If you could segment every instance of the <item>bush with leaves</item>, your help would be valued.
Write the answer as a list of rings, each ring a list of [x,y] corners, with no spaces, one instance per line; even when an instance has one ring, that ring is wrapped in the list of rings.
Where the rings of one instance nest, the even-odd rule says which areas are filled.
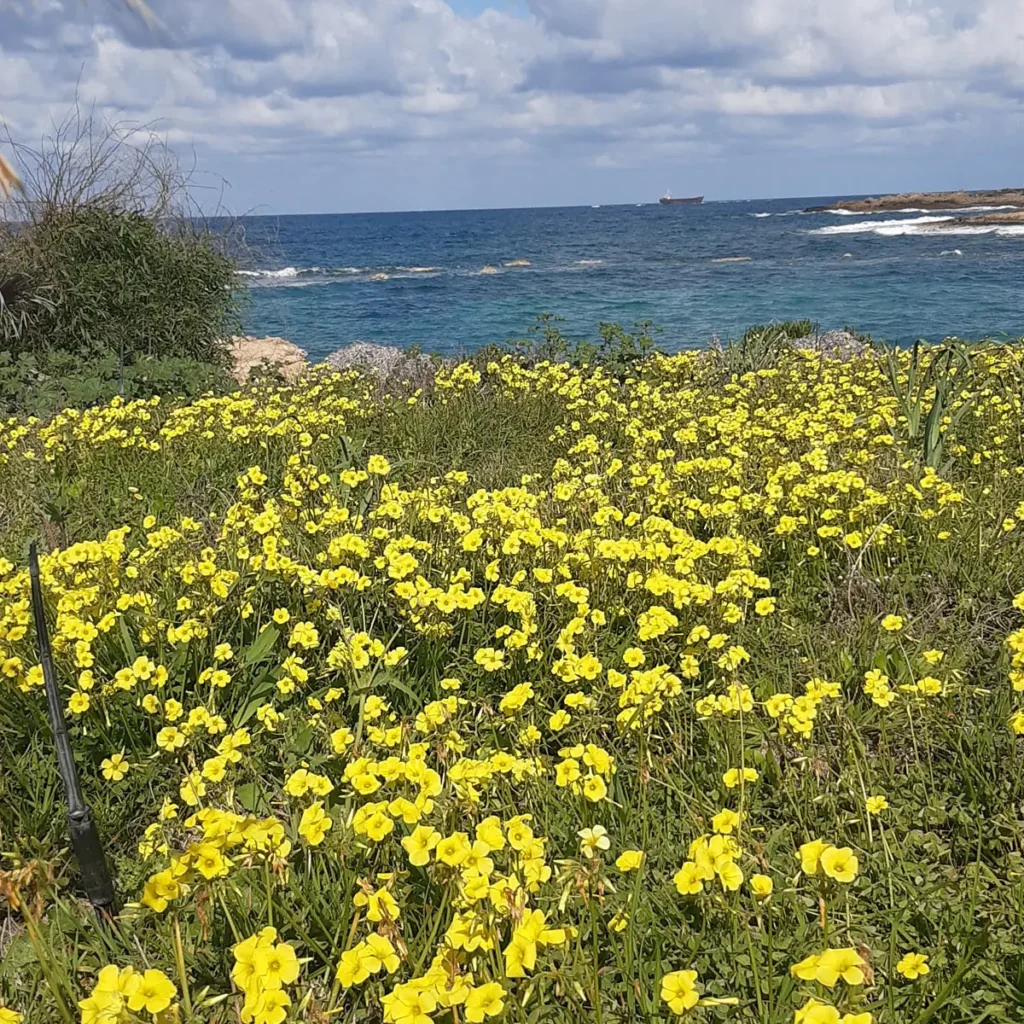
[[[239,332],[239,291],[231,251],[232,231],[210,231],[195,199],[193,177],[145,127],[101,122],[77,110],[35,148],[15,146],[26,188],[4,203],[5,224],[0,229],[0,344],[13,358],[28,353],[43,364],[58,352],[89,360],[111,356],[126,367],[143,358],[184,358],[224,367],[228,358],[220,340]]]

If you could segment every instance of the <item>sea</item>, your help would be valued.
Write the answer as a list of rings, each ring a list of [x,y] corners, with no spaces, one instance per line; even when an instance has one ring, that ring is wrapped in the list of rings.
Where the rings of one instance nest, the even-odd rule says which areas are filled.
[[[627,328],[647,319],[660,329],[658,346],[673,352],[739,336],[750,325],[786,319],[811,319],[823,330],[850,327],[890,343],[907,344],[920,339],[1024,336],[1024,225],[941,227],[961,211],[937,213],[913,209],[875,214],[802,211],[857,197],[810,197],[665,206],[655,203],[590,207],[251,217],[242,222],[249,249],[238,281],[245,286],[243,323],[246,334],[281,336],[302,346],[315,360],[352,341],[384,343],[444,354],[468,353],[484,345],[527,337],[539,313],[560,316],[559,330],[570,339],[596,339],[600,322],[615,322]]]

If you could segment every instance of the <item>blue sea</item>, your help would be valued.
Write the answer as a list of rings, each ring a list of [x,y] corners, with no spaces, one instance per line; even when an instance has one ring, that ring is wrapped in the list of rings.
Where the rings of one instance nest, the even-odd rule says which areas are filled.
[[[247,334],[282,336],[304,347],[314,359],[355,340],[410,346],[441,353],[469,352],[484,344],[524,337],[538,314],[549,311],[563,318],[562,332],[572,338],[596,338],[598,323],[650,320],[663,329],[658,343],[669,350],[707,345],[713,337],[732,338],[754,323],[807,317],[826,329],[850,326],[890,342],[1024,334],[1024,225],[935,230],[950,215],[911,210],[878,214],[802,213],[806,206],[831,204],[841,196],[674,206],[646,205],[245,218],[244,225],[251,249],[243,323]]]

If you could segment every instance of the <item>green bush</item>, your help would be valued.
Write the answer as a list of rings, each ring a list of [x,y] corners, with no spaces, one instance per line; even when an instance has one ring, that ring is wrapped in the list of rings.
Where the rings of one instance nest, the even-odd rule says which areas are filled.
[[[178,356],[214,363],[225,361],[219,340],[238,331],[237,301],[233,292],[234,268],[231,260],[201,233],[166,229],[141,213],[90,206],[48,210],[38,222],[10,232],[0,244],[0,280],[8,282],[10,297],[0,309],[4,346],[11,354],[61,352],[89,358],[109,353],[129,363],[140,357],[160,358]]]
[[[195,198],[191,173],[181,169],[173,153],[145,126],[100,122],[77,108],[37,148],[13,145],[26,190],[3,204],[4,223],[0,225],[0,350],[8,355],[6,377],[22,364],[21,376],[38,372],[47,380],[70,378],[83,361],[90,365],[79,388],[69,379],[65,388],[106,397],[110,357],[116,362],[116,378],[145,379],[153,374],[152,362],[137,374],[128,369],[143,360],[185,360],[159,371],[161,386],[174,379],[174,388],[229,362],[220,340],[240,332],[239,307],[244,291],[239,288],[231,251],[234,235],[230,230],[211,231]],[[183,369],[188,362],[208,363],[206,370]],[[69,373],[60,356],[72,357],[76,362]]]

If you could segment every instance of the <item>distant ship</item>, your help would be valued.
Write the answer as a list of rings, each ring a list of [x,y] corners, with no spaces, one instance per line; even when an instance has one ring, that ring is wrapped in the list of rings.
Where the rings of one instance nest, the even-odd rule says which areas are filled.
[[[661,205],[697,205],[703,202],[703,196],[676,198],[672,197],[671,192],[667,191],[665,195],[660,200]]]

